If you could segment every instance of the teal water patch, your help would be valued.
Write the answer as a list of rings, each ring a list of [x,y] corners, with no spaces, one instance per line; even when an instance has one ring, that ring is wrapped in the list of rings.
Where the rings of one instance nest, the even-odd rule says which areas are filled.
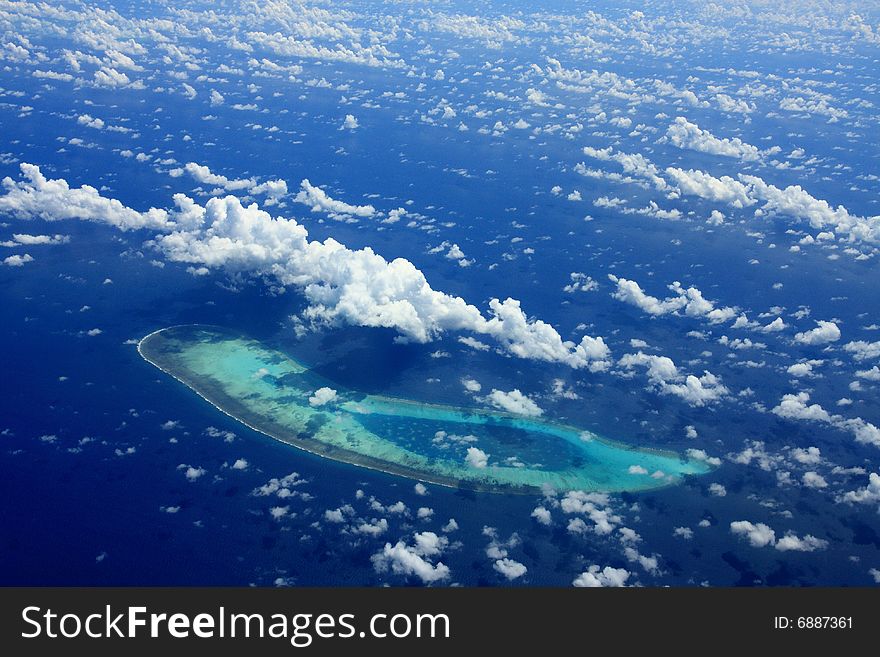
[[[645,490],[675,484],[685,476],[708,473],[709,467],[700,461],[685,459],[674,453],[628,446],[569,425],[486,410],[461,408],[365,394],[339,387],[285,354],[262,343],[218,326],[188,325],[163,329],[147,336],[138,344],[139,353],[149,362],[188,386],[218,409],[263,434],[321,456],[422,481],[474,490],[494,492],[537,493],[548,487],[562,492],[572,490],[616,492]]]

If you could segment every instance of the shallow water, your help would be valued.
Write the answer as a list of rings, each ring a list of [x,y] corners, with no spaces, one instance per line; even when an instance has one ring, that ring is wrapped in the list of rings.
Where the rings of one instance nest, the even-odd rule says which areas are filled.
[[[581,429],[535,418],[525,418],[494,411],[460,408],[365,394],[344,389],[312,372],[304,365],[265,344],[223,328],[199,325],[169,327],[146,336],[139,344],[139,352],[148,361],[179,380],[222,411],[254,429],[280,441],[329,458],[437,484],[486,491],[531,493],[550,487],[559,491],[578,490],[611,492],[645,490],[677,483],[685,476],[708,472],[707,465],[667,452],[634,448]],[[334,389],[337,397],[326,404],[310,404],[310,398],[321,387]],[[487,456],[485,465],[479,468],[466,460],[468,450],[476,448]]]

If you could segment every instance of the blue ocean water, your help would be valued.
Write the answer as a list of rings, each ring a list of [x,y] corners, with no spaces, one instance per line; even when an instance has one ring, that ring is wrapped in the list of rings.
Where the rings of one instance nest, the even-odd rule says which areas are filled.
[[[867,585],[880,565],[878,505],[840,502],[877,470],[877,449],[828,424],[788,421],[769,412],[786,392],[809,391],[811,404],[874,423],[880,419],[876,385],[855,375],[877,361],[855,362],[840,346],[847,341],[875,341],[880,295],[875,257],[862,260],[819,247],[789,250],[808,230],[783,215],[763,219],[695,196],[670,200],[653,189],[575,173],[584,146],[642,153],[664,166],[711,171],[714,176],[754,174],[781,188],[800,183],[814,196],[864,217],[877,215],[876,44],[861,43],[833,59],[820,44],[767,55],[733,17],[728,45],[703,46],[681,35],[687,66],[667,51],[650,57],[633,45],[593,57],[575,34],[613,42],[598,21],[558,38],[539,31],[535,17],[586,16],[585,3],[542,3],[532,12],[512,4],[455,2],[444,13],[513,18],[532,24],[536,34],[501,46],[427,27],[400,14],[418,37],[388,42],[423,73],[233,49],[199,35],[186,39],[198,68],[188,68],[153,44],[127,50],[145,71],[125,69],[147,87],[114,89],[34,77],[33,70],[64,69],[62,50],[90,49],[89,38],[10,23],[44,49],[47,59],[8,60],[0,75],[0,175],[17,178],[19,162],[37,163],[46,176],[93,187],[133,208],[169,207],[173,193],[186,193],[204,203],[214,186],[170,175],[161,159],[201,162],[231,178],[285,179],[293,193],[303,177],[345,201],[419,213],[417,225],[338,221],[291,200],[268,211],[298,218],[312,236],[411,260],[435,287],[484,308],[488,299],[513,297],[568,339],[602,334],[617,358],[637,339],[689,372],[719,374],[732,394],[720,404],[696,407],[655,391],[643,376],[591,373],[464,347],[453,333],[427,344],[400,343],[394,330],[335,325],[297,337],[291,317],[308,305],[294,288],[282,293],[245,273],[194,276],[148,247],[149,231],[121,232],[97,223],[0,217],[3,241],[18,233],[68,235],[69,244],[27,247],[35,262],[0,269],[0,355],[3,385],[0,406],[0,584],[230,584],[363,585],[419,583],[419,578],[379,571],[370,557],[416,532],[432,531],[450,538],[441,559],[453,573],[447,583],[494,585],[510,583],[494,567],[492,544],[528,568],[514,584],[567,586],[592,564],[625,568],[646,585]],[[369,393],[454,405],[476,403],[462,388],[462,377],[479,379],[484,391],[517,389],[537,400],[550,418],[636,445],[679,451],[698,449],[721,461],[711,475],[657,491],[616,495],[597,506],[617,516],[612,533],[580,532],[556,499],[460,492],[430,485],[422,496],[413,481],[315,457],[251,432],[142,360],[131,342],[156,329],[183,323],[217,324],[282,346],[340,385]],[[717,85],[760,106],[748,119],[707,106],[655,105],[587,95],[544,83],[551,106],[522,108],[530,65],[545,66],[548,55],[570,68],[603,70],[633,79],[657,78],[709,98]],[[649,293],[662,298],[673,280],[695,285],[720,305],[735,305],[764,324],[781,315],[799,332],[812,328],[814,319],[833,319],[845,334],[841,342],[819,348],[766,334],[739,332],[688,317],[652,317],[612,297],[608,273],[637,280]],[[656,142],[679,112],[706,129],[787,154],[799,147],[821,164],[802,170],[726,158]],[[806,79],[850,113],[847,119],[793,118],[759,91],[796,86]],[[756,547],[730,531],[730,523],[745,520],[828,542],[822,550],[792,551]],[[595,9],[639,41],[631,11],[681,16],[677,3],[598,3]],[[602,196],[619,197],[637,209],[653,200],[684,215],[673,222],[593,205]],[[638,135],[587,122],[595,104],[653,128]],[[307,495],[278,498],[253,492],[295,471]],[[258,55],[303,68],[301,73],[265,76],[247,62]],[[447,127],[422,120],[444,98],[460,113]],[[572,272],[584,272],[600,283],[597,292],[563,293]],[[173,10],[107,2],[123,16],[144,19]],[[510,129],[498,137],[477,129],[522,118],[545,131]],[[472,266],[429,252],[444,241],[461,245]],[[806,359],[821,361],[813,378],[794,380],[786,368]],[[718,344],[721,334],[764,342],[765,348],[734,350]],[[96,131],[76,122],[85,113],[134,132]],[[754,441],[762,442],[771,460],[735,460]],[[792,449],[819,448],[820,464],[793,462]],[[372,24],[367,3],[351,3],[352,25]],[[810,468],[822,472],[827,489],[799,485]],[[385,518],[389,528],[374,537],[357,526]],[[191,101],[179,92],[183,72],[200,94]],[[349,505],[344,523],[329,523],[324,513]],[[656,568],[645,568],[626,549],[659,559]],[[549,526],[531,517],[538,505],[553,512]],[[708,226],[704,218],[721,207],[726,225]],[[339,130],[346,113],[358,115],[358,130]],[[587,124],[570,139],[551,127]],[[227,96],[219,107],[206,101],[212,87]],[[464,109],[471,104],[492,114],[479,120]],[[119,154],[126,148],[150,157],[146,163]],[[577,398],[552,394],[557,379]],[[241,13],[239,3],[219,3],[220,12]],[[120,43],[95,48],[101,57]],[[575,188],[586,202],[565,198]],[[189,481],[188,466],[205,472]],[[247,74],[222,73],[220,63]],[[401,500],[407,513],[387,511]],[[459,529],[442,532],[451,517]],[[279,520],[269,510],[287,506]],[[232,109],[253,102],[259,110]]]

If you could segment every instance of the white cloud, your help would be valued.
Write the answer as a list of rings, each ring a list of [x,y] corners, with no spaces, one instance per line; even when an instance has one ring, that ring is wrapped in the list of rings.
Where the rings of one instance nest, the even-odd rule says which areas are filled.
[[[707,371],[700,377],[682,374],[672,360],[665,356],[649,355],[640,351],[634,354],[625,354],[617,363],[626,370],[637,366],[645,368],[650,384],[662,393],[671,394],[679,397],[691,405],[700,406],[715,402],[727,395],[729,391],[717,376]]]
[[[438,536],[432,532],[425,532],[414,536],[415,545],[409,545],[401,539],[394,546],[387,542],[383,549],[370,558],[377,573],[384,573],[389,571],[401,575],[418,577],[422,582],[427,584],[448,579],[450,575],[450,569],[440,561],[435,564],[430,561],[431,557],[439,555],[448,543],[448,539]]]
[[[808,392],[800,392],[795,394],[786,394],[772,412],[777,415],[784,418],[792,419],[818,421],[828,423],[832,422],[832,418],[830,414],[818,404],[808,404],[810,397]]]
[[[784,552],[789,551],[811,552],[827,548],[828,541],[808,534],[802,538],[792,533],[788,533],[778,540],[775,545],[776,550]]]
[[[720,139],[683,117],[677,117],[667,130],[666,137],[672,144],[680,148],[740,159],[744,161],[754,161],[760,159],[761,153],[755,146],[748,144],[737,138],[728,139],[726,138]]]
[[[105,127],[105,123],[102,119],[93,117],[87,114],[82,115],[78,116],[77,121],[78,124],[95,129],[102,129]]]
[[[352,130],[356,130],[359,126],[358,119],[351,114],[347,114],[344,119],[341,129]]]
[[[792,420],[814,421],[828,424],[838,429],[852,433],[857,442],[880,447],[880,428],[860,418],[845,418],[840,415],[830,413],[818,404],[808,404],[811,396],[806,392],[801,392],[794,394],[785,394],[777,406],[772,409],[773,413],[780,417]]]
[[[144,86],[138,82],[132,82],[128,75],[111,67],[104,67],[94,73],[93,81],[96,86],[109,88],[130,87],[135,88]]]
[[[845,344],[843,349],[852,354],[855,359],[859,361],[880,358],[880,341],[873,342],[859,341],[855,341]]]
[[[13,240],[19,244],[26,245],[52,245],[65,244],[70,242],[70,237],[65,235],[56,234],[50,235],[13,234]]]
[[[297,202],[309,206],[313,212],[322,212],[332,215],[342,215],[364,217],[372,217],[376,215],[376,209],[371,205],[355,206],[332,198],[320,188],[312,185],[308,179],[302,179],[301,184],[301,190],[294,199]]]
[[[821,345],[837,341],[841,338],[841,333],[839,328],[833,321],[817,320],[817,327],[808,331],[797,333],[794,337],[794,341],[801,344],[812,345]]]
[[[806,487],[820,489],[825,488],[829,485],[823,476],[813,471],[807,471],[802,476],[802,482]]]
[[[543,506],[539,506],[534,509],[530,515],[530,517],[534,518],[537,522],[543,525],[548,526],[552,524],[552,517],[551,513],[548,509]]]
[[[880,503],[880,474],[876,473],[870,473],[868,483],[866,487],[852,491],[848,491],[838,498],[842,502],[853,504],[869,504]]]
[[[719,93],[714,97],[721,111],[733,113],[749,114],[755,111],[756,108],[754,103],[749,103],[742,99],[734,99],[728,95]]]
[[[486,344],[470,336],[464,336],[458,338],[458,342],[467,346],[477,351],[489,351],[490,347]]]
[[[506,557],[501,559],[496,560],[493,565],[493,569],[501,574],[509,580],[512,581],[526,574],[527,568],[524,564]]]
[[[476,380],[469,377],[465,377],[460,380],[466,391],[474,393],[480,392],[482,388],[481,384]]]
[[[656,316],[660,316],[672,313],[677,314],[682,310],[686,316],[695,317],[703,317],[714,323],[728,321],[736,316],[737,310],[730,307],[716,308],[714,303],[704,298],[701,291],[693,286],[684,288],[677,280],[667,287],[675,295],[662,300],[650,295],[646,294],[637,282],[609,274],[609,280],[616,284],[616,289],[611,295],[616,299],[635,306],[647,313]]]
[[[22,255],[17,254],[9,256],[3,259],[3,264],[7,266],[14,267],[20,267],[27,263],[33,262],[34,258],[29,254],[26,253]]]
[[[722,497],[726,497],[727,493],[726,487],[721,484],[717,483],[712,483],[709,487],[709,491],[713,496]]]
[[[271,479],[265,484],[253,490],[252,494],[261,497],[273,495],[283,499],[289,497],[294,494],[291,489],[304,485],[308,481],[301,478],[297,472],[293,472],[283,477]]]
[[[791,112],[803,114],[817,114],[829,117],[829,122],[832,123],[849,116],[846,110],[839,109],[829,105],[826,98],[811,98],[807,99],[801,96],[795,97],[787,97],[780,100],[779,105],[780,109]]]
[[[760,328],[761,332],[767,333],[771,333],[778,332],[785,330],[787,326],[784,321],[781,317],[777,317],[771,322]]]
[[[468,447],[465,459],[465,463],[470,466],[479,469],[486,468],[488,463],[489,454],[478,448],[474,447]]]
[[[530,417],[537,417],[542,415],[543,411],[534,401],[517,389],[507,392],[494,389],[484,398],[495,407],[510,413]]]
[[[775,531],[765,524],[761,523],[754,524],[748,521],[743,520],[741,521],[735,521],[730,523],[730,529],[733,534],[747,538],[750,544],[754,547],[764,547],[770,545],[774,545],[776,541]]]
[[[194,178],[199,183],[217,186],[221,187],[229,191],[246,190],[255,185],[254,179],[230,179],[224,176],[213,173],[209,167],[193,162],[189,162],[181,169],[174,169],[169,172],[172,177],[177,177],[181,175],[185,172]]]
[[[765,182],[762,178],[752,175],[738,174],[738,181],[728,176],[716,177],[699,170],[687,170],[671,167],[664,171],[681,193],[696,196],[713,201],[723,202],[737,208],[744,208],[763,202],[763,206],[754,212],[756,216],[779,214],[807,221],[811,227],[825,231],[833,230],[846,237],[850,242],[861,241],[873,244],[880,243],[880,216],[866,218],[850,214],[844,206],[832,207],[827,201],[815,198],[797,184],[781,189]]]
[[[388,529],[388,521],[384,518],[377,519],[375,518],[368,522],[364,520],[359,522],[351,527],[350,531],[355,534],[373,537],[377,537],[385,533]]]
[[[248,191],[251,194],[264,194],[267,198],[266,203],[275,202],[288,194],[288,189],[286,181],[279,179],[271,179],[255,185],[249,188]]]
[[[630,572],[622,568],[613,568],[609,566],[602,568],[597,565],[591,565],[588,570],[579,575],[573,582],[573,586],[578,587],[624,587],[627,580],[630,576]]]
[[[618,286],[612,294],[614,298],[639,308],[649,314],[658,316],[667,314],[678,310],[687,302],[678,296],[662,301],[657,298],[646,294],[637,282],[609,274],[609,279]]]
[[[326,387],[322,387],[315,391],[313,395],[309,397],[309,404],[313,407],[323,406],[329,403],[335,402],[337,398],[337,394],[336,390]]]
[[[560,502],[560,509],[567,514],[583,514],[593,523],[590,527],[580,518],[573,519],[568,526],[568,530],[573,533],[582,533],[589,531],[602,536],[611,534],[623,519],[609,507],[609,498],[606,494],[598,493],[588,493],[581,491],[569,491]]]
[[[718,466],[721,464],[721,460],[717,457],[710,456],[705,450],[693,448],[690,448],[685,451],[688,457],[694,460],[704,462],[713,466]]]
[[[578,272],[574,272],[570,274],[571,283],[563,287],[563,291],[567,293],[582,292],[588,292],[596,290],[600,285],[589,276],[583,273]]]
[[[625,173],[650,182],[657,190],[664,190],[668,187],[666,181],[662,178],[661,173],[657,167],[641,154],[631,154],[620,152],[615,152],[612,147],[597,149],[590,147],[583,147],[583,153],[589,157],[603,161],[613,161],[620,165]],[[589,175],[583,164],[578,164],[575,170],[583,175]]]
[[[42,219],[48,221],[75,219],[108,223],[122,230],[148,228],[156,230],[166,230],[172,226],[167,210],[152,208],[145,212],[139,212],[123,205],[120,201],[101,196],[97,189],[87,185],[72,189],[64,179],[47,180],[36,165],[21,163],[20,167],[23,179],[17,182],[7,176],[1,183],[6,193],[0,197],[0,212],[10,214],[20,219]]]
[[[798,363],[792,365],[787,368],[787,373],[791,376],[798,377],[798,378],[810,376],[812,373],[812,365],[808,362],[804,362]]]
[[[185,476],[188,481],[193,482],[205,475],[207,471],[201,467],[196,467],[185,464],[180,464],[176,469],[183,471]]]
[[[807,465],[814,465],[821,462],[821,454],[820,449],[814,446],[805,448],[796,448],[791,451],[792,458],[799,463]]]
[[[269,199],[276,201],[287,194],[288,190],[286,181],[277,179],[258,183],[253,178],[241,179],[231,179],[225,176],[215,173],[207,166],[193,162],[189,162],[182,168],[171,169],[168,174],[174,177],[178,177],[186,173],[200,183],[219,187],[229,191],[239,191],[246,190],[251,194],[265,194]]]
[[[740,182],[728,176],[717,178],[703,171],[691,169],[686,171],[680,168],[668,167],[665,172],[683,194],[698,196],[712,201],[723,202],[737,208],[744,208],[755,204],[755,200],[750,196],[748,188]]]
[[[35,165],[21,164],[25,181],[3,180],[6,195],[0,196],[0,210],[20,218],[77,219],[106,222],[123,230],[148,227],[167,233],[156,236],[151,243],[171,260],[200,268],[222,268],[234,273],[248,273],[275,278],[281,285],[300,288],[311,303],[303,319],[316,322],[395,328],[404,338],[425,343],[448,331],[473,333],[494,338],[505,351],[518,357],[565,364],[571,367],[600,371],[610,367],[610,351],[601,337],[584,336],[579,343],[564,340],[550,324],[526,316],[517,299],[490,299],[488,320],[478,309],[459,298],[432,289],[419,269],[402,257],[389,262],[368,247],[354,251],[329,237],[324,242],[308,241],[308,231],[293,219],[273,218],[255,204],[244,207],[236,197],[211,198],[204,207],[182,194],[174,195],[175,211],[153,209],[141,214],[116,200],[103,197],[93,187],[70,188],[65,180],[46,180]],[[307,190],[316,190],[305,182]]]
[[[357,35],[349,30],[348,35],[351,39],[346,46],[340,44],[332,47],[315,44],[303,36],[314,36],[311,32],[312,28],[319,28],[319,23],[316,21],[304,23],[310,31],[306,34],[292,34],[288,35],[277,32],[270,34],[258,31],[247,33],[247,48],[253,48],[252,43],[289,58],[299,58],[316,59],[328,62],[338,62],[375,67],[399,68],[405,66],[404,62],[380,44],[364,46],[357,40]],[[342,39],[342,32],[334,32],[335,38]]]
[[[875,365],[871,368],[867,370],[857,370],[855,373],[856,377],[862,378],[866,380],[875,381],[880,381],[880,367]]]
[[[679,537],[685,540],[691,540],[695,534],[691,528],[681,526],[683,527],[675,527],[673,531],[673,536]]]

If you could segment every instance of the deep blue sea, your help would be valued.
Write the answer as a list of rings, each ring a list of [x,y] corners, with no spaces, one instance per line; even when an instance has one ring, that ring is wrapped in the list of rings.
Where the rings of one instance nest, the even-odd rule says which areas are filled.
[[[877,237],[849,240],[841,228],[810,226],[810,207],[754,215],[764,200],[745,208],[632,179],[583,176],[577,163],[621,175],[618,163],[585,156],[583,147],[643,155],[658,167],[705,171],[715,177],[757,176],[780,190],[795,185],[877,228],[880,174],[878,69],[880,13],[858,8],[872,35],[854,29],[848,3],[828,2],[798,13],[780,1],[718,16],[698,3],[456,2],[433,7],[361,2],[295,5],[251,14],[245,3],[58,3],[58,14],[18,5],[0,7],[3,41],[28,52],[5,48],[0,68],[0,175],[20,181],[23,161],[74,189],[87,185],[135,210],[173,207],[172,195],[185,194],[203,205],[213,196],[236,195],[276,216],[296,218],[310,237],[413,262],[434,289],[463,298],[487,315],[489,299],[518,298],[528,317],[552,324],[565,341],[602,335],[612,354],[609,370],[600,373],[514,355],[486,336],[450,330],[423,344],[399,340],[400,331],[340,321],[298,333],[295,317],[311,305],[304,291],[245,265],[194,275],[150,243],[157,233],[0,207],[0,242],[19,234],[68,236],[64,244],[0,246],[0,259],[27,252],[34,260],[0,268],[0,585],[410,585],[430,583],[374,556],[425,531],[447,538],[439,554],[421,555],[451,572],[432,584],[567,586],[593,565],[627,569],[629,585],[870,585],[880,582],[880,489],[868,489],[880,444],[856,440],[847,419],[880,425],[878,350],[859,359],[844,345],[880,341]],[[573,508],[575,498],[474,493],[427,485],[311,455],[251,431],[139,357],[134,342],[159,328],[186,323],[217,324],[276,345],[344,388],[432,403],[488,407],[487,392],[520,390],[550,418],[635,446],[700,451],[719,462],[711,473],[651,492],[617,494]],[[609,274],[633,281],[661,300],[675,280],[737,314],[721,324],[679,310],[655,316],[615,297]],[[689,402],[618,359],[635,352],[669,357],[683,374],[719,376],[728,394],[701,406]],[[678,115],[716,136],[768,151],[755,160],[676,146],[663,136]],[[290,192],[272,206],[263,195],[168,173],[192,161],[230,179],[285,180]],[[340,217],[293,200],[305,178],[338,201],[377,208],[375,217]],[[789,418],[773,412],[784,395],[805,392],[835,420]],[[811,344],[795,337],[816,327],[815,319],[836,323],[839,339]],[[327,50],[286,52],[254,34],[280,34]],[[289,497],[259,494],[260,487],[294,473],[303,481]],[[604,82],[559,81],[550,57],[565,70],[605,73]],[[565,293],[574,272],[592,276],[597,289]],[[636,212],[652,203],[682,213],[674,220]],[[349,58],[366,50],[394,64],[371,66]],[[748,112],[725,111],[718,94],[755,106]],[[526,567],[512,580],[496,564],[506,558]],[[129,80],[109,88],[96,73],[111,69]],[[740,521],[773,529],[771,542],[741,528]],[[395,224],[381,218],[400,206],[408,213]],[[484,351],[458,341],[467,335],[486,343]],[[810,104],[811,110],[789,111],[791,97]],[[790,373],[797,362],[811,365],[807,377]],[[464,378],[480,381],[481,394],[466,391]],[[713,209],[726,215],[722,225],[706,223]],[[785,331],[759,330],[781,316]],[[547,525],[532,514],[538,506],[550,512]],[[446,256],[455,243],[470,261]],[[741,313],[757,325],[731,327]],[[357,129],[342,128],[347,114],[357,117]],[[804,541],[783,550],[786,533]]]

